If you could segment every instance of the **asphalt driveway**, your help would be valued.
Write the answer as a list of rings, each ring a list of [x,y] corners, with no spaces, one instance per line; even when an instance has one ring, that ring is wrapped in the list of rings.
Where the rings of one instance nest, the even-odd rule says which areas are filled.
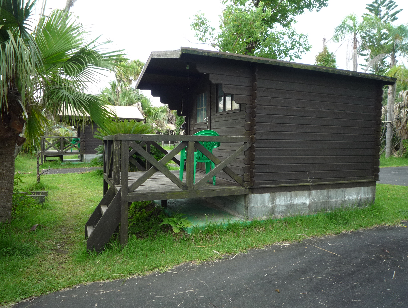
[[[408,167],[387,167],[383,168],[380,168],[379,181],[380,184],[388,184],[404,186],[408,186]]]

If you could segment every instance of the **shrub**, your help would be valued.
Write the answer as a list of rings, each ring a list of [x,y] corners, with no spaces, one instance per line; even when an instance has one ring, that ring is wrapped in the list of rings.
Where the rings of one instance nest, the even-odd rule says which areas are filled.
[[[114,119],[105,123],[106,128],[98,128],[94,136],[95,138],[102,139],[106,136],[118,134],[151,134],[155,132],[150,125],[140,122],[133,120],[128,121],[128,120],[121,121]],[[164,154],[152,146],[150,150],[151,155],[155,157],[156,160],[161,160],[164,156]],[[142,165],[146,163],[145,159],[139,155],[132,156]],[[97,154],[103,154],[103,145],[96,147]],[[100,158],[100,164],[103,164],[102,158]],[[134,171],[133,169],[130,171]]]
[[[152,201],[144,201],[142,202],[133,202],[129,208],[129,233],[141,238],[154,235],[159,233],[172,231],[175,233],[179,233],[183,230],[181,229],[192,226],[191,222],[186,219],[183,214],[178,213],[170,217],[166,215],[163,208],[154,204]]]
[[[144,238],[145,237],[156,234],[164,230],[161,225],[165,216],[163,209],[160,207],[156,207],[154,203],[150,201],[146,201],[142,202],[134,202],[130,205],[129,210],[129,233],[134,234],[138,237]]]
[[[94,136],[95,138],[102,139],[106,136],[120,134],[150,134],[154,133],[154,132],[150,125],[140,122],[133,120],[127,120],[121,121],[117,119],[112,119],[109,121],[104,123],[104,128],[99,127],[96,132]]]

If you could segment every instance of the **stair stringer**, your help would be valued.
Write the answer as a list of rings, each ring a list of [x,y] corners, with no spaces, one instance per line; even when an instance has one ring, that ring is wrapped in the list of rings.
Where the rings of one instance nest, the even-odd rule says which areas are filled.
[[[87,249],[91,251],[94,250],[98,252],[102,251],[104,247],[109,241],[115,231],[119,225],[121,216],[121,190],[119,189],[116,194],[113,198],[108,207],[106,211],[100,218],[87,240]],[[100,211],[100,205],[98,205],[99,209]]]
[[[87,227],[90,226],[94,227],[98,222],[102,216],[102,212],[101,207],[103,205],[109,205],[115,196],[117,192],[114,186],[111,186],[101,200],[98,205],[93,212],[85,225],[85,238],[86,240],[89,236],[88,232]]]

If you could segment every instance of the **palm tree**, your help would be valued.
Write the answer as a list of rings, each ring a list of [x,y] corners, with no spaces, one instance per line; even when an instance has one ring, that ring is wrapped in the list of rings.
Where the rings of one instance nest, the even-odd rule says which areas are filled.
[[[65,12],[69,12],[69,11],[73,6],[76,1],[77,0],[67,0],[66,3],[65,10],[64,8]]]
[[[128,61],[127,59],[123,59],[116,64],[115,71],[115,76],[118,83],[123,84],[128,88],[131,87],[132,83],[136,81],[138,78],[144,66],[143,62],[139,60],[134,60]]]
[[[103,102],[107,105],[126,106],[131,106],[136,104],[140,101],[141,95],[138,89],[133,89],[135,88],[128,87],[124,84],[116,81],[109,82],[109,86],[102,90],[100,97]]]
[[[11,217],[11,208],[14,174],[14,155],[15,147],[25,142],[25,137],[32,139],[41,134],[46,123],[47,117],[44,112],[51,115],[61,112],[75,111],[83,114],[88,113],[97,124],[102,126],[108,115],[97,96],[85,94],[89,83],[95,81],[95,73],[97,69],[109,67],[117,58],[118,52],[105,53],[100,51],[101,46],[94,41],[88,44],[84,39],[85,33],[81,25],[76,22],[70,15],[62,11],[55,11],[48,17],[41,19],[33,32],[28,28],[30,14],[35,4],[36,0],[0,0],[0,17],[3,23],[0,29],[0,57],[1,65],[0,94],[0,159],[2,163],[0,167],[0,222],[9,221]]]
[[[396,66],[397,62],[396,58],[398,54],[402,56],[408,55],[408,26],[402,25],[395,27],[388,23],[386,26],[389,37],[387,48],[388,54],[390,58],[390,69],[392,69]],[[388,92],[387,113],[387,121],[386,144],[386,158],[390,157],[392,153],[392,136],[393,132],[392,130],[391,123],[394,119],[394,105],[396,93],[396,84],[389,86]]]
[[[338,42],[345,39],[347,35],[351,34],[353,37],[353,57],[352,55],[353,63],[353,71],[357,71],[357,62],[358,46],[359,36],[361,32],[364,28],[363,29],[364,24],[358,22],[355,14],[350,14],[344,18],[340,25],[336,27],[334,37],[334,41]]]

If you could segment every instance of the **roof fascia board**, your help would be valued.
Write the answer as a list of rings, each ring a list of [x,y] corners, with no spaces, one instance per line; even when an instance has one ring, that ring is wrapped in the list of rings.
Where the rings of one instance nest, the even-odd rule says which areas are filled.
[[[279,66],[297,69],[308,70],[317,72],[328,73],[346,76],[369,79],[380,81],[385,85],[391,85],[396,82],[396,78],[394,78],[376,75],[351,71],[319,66],[279,60],[244,55],[222,52],[213,51],[196,49],[194,48],[183,47],[180,49],[181,57],[184,55],[192,55],[212,57],[226,59],[249,62],[270,65]]]

